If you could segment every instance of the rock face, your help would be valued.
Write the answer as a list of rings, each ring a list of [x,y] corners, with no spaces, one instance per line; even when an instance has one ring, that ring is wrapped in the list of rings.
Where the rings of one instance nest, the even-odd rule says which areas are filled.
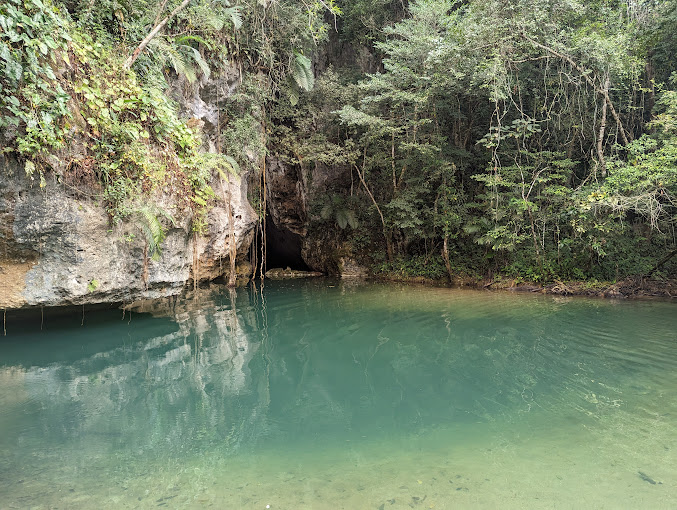
[[[192,248],[194,261],[192,268],[191,277],[200,280],[211,280],[219,277],[228,271],[230,256],[231,219],[234,225],[232,230],[238,251],[237,263],[238,267],[238,274],[250,274],[254,270],[246,259],[247,253],[254,237],[254,226],[258,220],[255,212],[247,200],[246,184],[247,178],[231,178],[229,182],[218,178],[211,184],[217,198],[217,205],[208,212],[208,234],[204,237],[194,236]],[[241,83],[241,77],[237,67],[232,66],[209,78],[203,76],[194,83],[190,83],[184,78],[177,78],[172,81],[170,94],[179,104],[182,117],[189,118],[189,122],[199,126],[203,136],[204,146],[208,152],[217,153],[220,147],[218,142],[222,121],[220,112],[227,103],[228,99]]]
[[[236,243],[238,274],[247,277],[253,272],[247,258],[258,218],[247,199],[246,178],[231,177],[230,182],[215,177],[210,184],[216,195],[216,204],[208,213],[206,235],[198,236],[190,231],[191,218],[178,208],[176,198],[158,193],[152,200],[175,218],[183,218],[179,224],[169,225],[158,261],[149,257],[143,230],[143,215],[131,216],[121,225],[111,228],[106,210],[94,199],[84,199],[71,191],[73,185],[59,177],[66,174],[68,155],[51,155],[46,162],[54,171],[46,175],[45,188],[40,188],[38,180],[26,175],[23,165],[0,154],[0,308],[73,305],[110,302],[129,302],[141,299],[151,299],[179,294],[188,282],[215,279],[230,272],[231,243]],[[239,73],[235,67],[221,71],[220,75],[191,84],[176,78],[169,93],[179,104],[182,116],[189,119],[188,123],[201,128],[205,151],[218,152],[219,110],[241,82]],[[81,144],[75,136],[68,151],[77,154]]]
[[[208,152],[218,152],[217,138],[224,119],[221,118],[220,111],[227,103],[228,99],[241,83],[240,73],[236,67],[231,67],[223,70],[217,75],[207,78],[203,75],[200,79],[193,83],[189,83],[185,78],[176,77],[171,81],[170,96],[179,103],[181,117],[190,118],[193,123],[199,123],[203,134],[203,138]]]
[[[239,267],[238,274],[247,272],[242,268],[249,263],[247,259],[248,251],[254,237],[254,228],[258,220],[256,213],[247,200],[245,186],[234,177],[229,183],[218,180],[212,185],[218,199],[217,205],[208,212],[208,232],[206,236],[193,236],[194,248],[197,262],[192,269],[192,274],[199,280],[213,280],[223,275],[229,271],[230,250],[230,222],[232,218],[234,239],[237,246],[237,256],[236,261]],[[250,265],[249,275],[254,270]]]
[[[277,157],[267,157],[266,162],[266,184],[268,207],[268,212],[276,227],[281,229],[285,228],[290,231],[303,237],[306,233],[307,213],[307,192],[303,173],[297,168],[283,164]]]
[[[308,229],[309,221],[312,220],[309,204],[314,200],[322,200],[323,195],[327,195],[333,187],[350,187],[350,175],[345,175],[336,169],[322,165],[315,165],[312,169],[304,170],[287,164],[274,157],[268,157],[266,168],[267,194],[269,218],[280,229],[285,229],[301,237],[301,256],[306,266],[312,270],[332,275],[359,277],[368,276],[368,270],[360,264],[350,244],[335,235],[335,229]]]
[[[227,272],[230,249],[230,216],[221,203],[209,212],[209,232],[203,237],[197,237],[190,232],[189,219],[168,229],[159,260],[151,260],[145,249],[145,239],[138,221],[132,220],[112,229],[104,208],[91,200],[76,199],[52,176],[47,176],[46,186],[42,189],[28,177],[17,161],[0,158],[0,308],[71,305],[107,302],[128,302],[138,299],[150,299],[178,294],[192,278],[213,279]],[[233,228],[238,249],[238,258],[245,259],[257,217],[245,198],[247,192],[233,178],[228,191],[235,221]],[[170,197],[157,197],[163,207],[171,212],[172,204]],[[218,183],[213,184],[218,196],[223,196]]]

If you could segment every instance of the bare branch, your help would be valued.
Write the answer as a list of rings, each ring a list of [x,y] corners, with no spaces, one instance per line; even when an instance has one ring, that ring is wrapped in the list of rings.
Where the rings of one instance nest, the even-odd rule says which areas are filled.
[[[610,111],[616,122],[619,133],[623,141],[624,145],[628,145],[629,141],[626,133],[620,118],[612,103],[607,89],[603,88],[596,84],[594,80],[590,77],[589,73],[571,57],[552,48],[542,44],[529,37],[525,33],[521,32],[521,36],[533,45],[565,61],[578,71],[588,84],[598,93],[602,95]]]
[[[171,19],[188,5],[191,0],[183,0],[180,5],[175,8],[170,14],[157,24],[145,38],[141,42],[124,64],[124,69],[130,69],[133,64],[140,54],[147,46],[152,39],[160,32],[169,21]]]

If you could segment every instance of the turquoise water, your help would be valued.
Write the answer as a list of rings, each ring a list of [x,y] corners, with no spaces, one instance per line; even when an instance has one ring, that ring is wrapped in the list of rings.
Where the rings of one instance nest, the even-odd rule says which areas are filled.
[[[625,302],[483,292],[373,283],[322,280],[279,282],[231,291],[215,286],[184,298],[140,306],[134,311],[88,312],[82,317],[51,318],[25,323],[9,322],[0,343],[0,508],[152,508],[315,509],[502,508],[677,508],[677,306],[668,302]]]

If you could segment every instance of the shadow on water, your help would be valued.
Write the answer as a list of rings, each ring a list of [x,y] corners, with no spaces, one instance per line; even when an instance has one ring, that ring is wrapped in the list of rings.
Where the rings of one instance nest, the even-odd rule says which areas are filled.
[[[36,309],[17,314],[10,315],[7,319],[5,336],[0,336],[1,361],[2,365],[41,366],[56,363],[68,363],[114,349],[122,343],[128,344],[142,341],[159,333],[175,331],[177,327],[173,321],[166,319],[159,320],[145,315],[139,315],[108,307],[96,308],[69,307],[64,309]]]

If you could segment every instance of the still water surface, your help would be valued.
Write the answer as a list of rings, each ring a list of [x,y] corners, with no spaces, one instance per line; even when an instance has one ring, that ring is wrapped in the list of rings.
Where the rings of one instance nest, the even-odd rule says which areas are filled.
[[[45,324],[8,324],[8,335],[0,340],[0,508],[201,508],[274,509],[631,508],[677,508],[677,306],[668,302],[626,302],[503,294],[370,283],[323,280],[267,283],[264,288],[204,289],[190,298],[153,305],[152,313],[91,312],[82,319],[48,319]]]

